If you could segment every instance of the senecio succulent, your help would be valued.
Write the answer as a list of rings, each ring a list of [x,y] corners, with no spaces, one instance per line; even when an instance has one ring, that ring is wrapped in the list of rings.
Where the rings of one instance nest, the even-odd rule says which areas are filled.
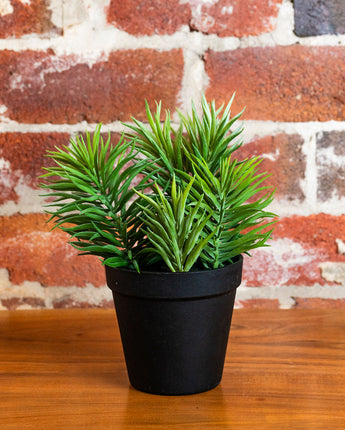
[[[106,266],[125,267],[138,270],[166,270],[174,272],[220,268],[232,262],[239,255],[255,248],[264,246],[271,235],[275,214],[264,210],[273,200],[274,190],[261,184],[269,175],[257,172],[261,160],[257,157],[241,160],[234,159],[234,153],[242,144],[243,125],[232,127],[241,116],[242,112],[231,118],[230,111],[233,97],[225,108],[216,109],[214,101],[209,104],[203,95],[202,102],[202,115],[200,119],[193,103],[190,115],[185,116],[179,112],[180,124],[177,128],[172,125],[169,111],[165,110],[165,120],[161,122],[161,103],[156,103],[156,112],[152,114],[146,102],[147,125],[133,118],[133,123],[124,125],[130,130],[123,134],[119,142],[113,144],[110,134],[105,142],[102,137],[99,124],[92,137],[88,132],[85,139],[80,136],[70,140],[70,145],[47,152],[47,156],[54,160],[54,166],[44,168],[44,196],[52,198],[52,202],[46,205],[52,221],[71,236],[70,244],[84,254],[98,255]]]

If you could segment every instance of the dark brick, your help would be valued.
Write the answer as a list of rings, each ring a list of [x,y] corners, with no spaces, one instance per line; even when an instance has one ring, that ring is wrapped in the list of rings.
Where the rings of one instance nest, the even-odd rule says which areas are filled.
[[[345,15],[344,0],[294,0],[295,30],[296,35],[301,37],[314,36],[326,34],[340,34],[345,33]]]
[[[215,99],[219,104],[227,102],[236,90],[236,96],[233,107],[233,112],[238,112],[246,105],[246,110],[243,117],[247,119],[295,122],[339,120],[345,120],[345,92],[344,88],[345,74],[345,51],[343,47],[309,47],[297,45],[287,46],[248,48],[222,52],[209,51],[205,57],[206,69],[209,79],[209,84],[206,94],[209,99]]]
[[[329,199],[333,196],[340,198],[345,196],[345,166],[344,162],[345,156],[345,132],[331,131],[333,132],[323,132],[318,135],[317,140],[316,162],[317,164],[317,182],[318,186],[317,191],[317,196],[320,201],[325,201]]]

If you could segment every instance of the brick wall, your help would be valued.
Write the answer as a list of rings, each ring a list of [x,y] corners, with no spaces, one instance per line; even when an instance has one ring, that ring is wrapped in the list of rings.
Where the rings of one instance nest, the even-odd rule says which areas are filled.
[[[95,123],[102,121],[106,130],[116,133],[122,130],[121,121],[128,121],[131,115],[144,118],[144,100],[162,99],[165,108],[189,109],[191,97],[197,104],[204,89],[208,98],[225,103],[236,90],[234,113],[245,105],[245,143],[241,155],[259,154],[264,156],[264,168],[273,173],[272,182],[277,188],[277,197],[272,209],[281,215],[271,247],[253,252],[253,259],[246,258],[243,285],[238,289],[237,306],[270,308],[345,307],[345,34],[345,11],[342,0],[269,0],[70,0],[0,0],[0,233],[0,309],[88,306],[108,307],[113,305],[98,258],[80,257],[66,242],[66,236],[58,231],[50,232],[39,196],[38,177],[46,149],[65,144],[70,136],[88,129],[93,131]]]

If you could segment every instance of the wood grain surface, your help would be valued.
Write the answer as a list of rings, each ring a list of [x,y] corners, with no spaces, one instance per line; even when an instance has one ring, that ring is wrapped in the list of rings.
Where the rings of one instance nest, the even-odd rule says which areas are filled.
[[[111,429],[252,429],[302,430],[333,429],[345,429],[345,313],[340,310],[235,310],[222,383],[218,387],[208,392],[196,395],[167,397],[147,394],[136,391],[129,386],[114,310],[80,310],[0,311],[0,430]]]

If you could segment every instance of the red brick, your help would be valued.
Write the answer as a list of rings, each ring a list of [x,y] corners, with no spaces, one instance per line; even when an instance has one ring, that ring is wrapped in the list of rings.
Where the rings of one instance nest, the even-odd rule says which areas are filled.
[[[328,283],[321,275],[320,264],[326,262],[344,262],[344,255],[339,254],[336,239],[344,239],[345,231],[345,215],[338,216],[322,214],[307,216],[294,216],[281,218],[275,228],[270,247],[251,251],[252,258],[245,256],[243,279],[246,286],[287,286],[292,285],[311,286],[317,284],[325,285],[326,284],[333,285],[332,281]]]
[[[242,37],[252,35],[257,35],[269,32],[276,28],[276,20],[282,0],[253,0],[249,1],[237,0],[220,0],[217,2],[207,2],[200,0],[190,0],[192,12],[191,28],[207,34],[216,34],[222,37],[230,37],[228,36]]]
[[[56,300],[53,303],[53,308],[57,309],[70,308],[103,308],[110,309],[114,308],[114,302],[111,300],[103,300],[98,306],[94,305],[87,302],[76,302],[72,299],[67,299],[64,298]]]
[[[19,285],[25,281],[36,281],[45,286],[84,286],[88,283],[98,286],[105,285],[104,269],[96,256],[78,256],[76,250],[67,243],[68,235],[59,230],[50,231],[52,225],[46,224],[48,215],[34,214],[22,215],[18,214],[13,216],[0,218],[0,235],[2,239],[0,245],[0,267],[8,270],[10,279],[13,284]]]
[[[138,36],[142,35],[167,34],[171,34],[177,31],[184,25],[188,25],[191,18],[191,12],[188,4],[183,4],[178,0],[145,0],[139,2],[135,0],[111,0],[108,10],[107,20],[118,28],[131,34]]]
[[[110,54],[108,59],[101,59],[92,65],[87,64],[87,60],[72,55],[59,57],[50,52],[25,51],[25,52],[4,51],[0,52],[0,104],[7,107],[5,114],[10,119],[25,123],[77,123],[81,121],[108,123],[117,120],[129,120],[132,115],[140,119],[145,118],[145,98],[154,107],[153,100],[162,100],[164,108],[175,110],[183,76],[183,55],[180,49],[161,52],[149,49],[117,51]]]
[[[4,133],[0,135],[0,156],[4,161],[4,167],[0,169],[0,205],[9,200],[18,201],[18,197],[15,188],[19,181],[23,181],[29,186],[33,188],[37,188],[39,181],[38,176],[43,173],[42,168],[43,165],[47,166],[52,164],[51,160],[45,156],[46,150],[53,150],[55,146],[60,146],[68,143],[70,136],[66,133]]]
[[[345,299],[333,299],[313,298],[293,298],[295,299],[295,303],[294,307],[296,308],[303,309],[344,309],[345,307]]]
[[[29,2],[24,2],[20,0],[11,0],[11,4],[13,11],[10,13],[0,16],[0,38],[18,37],[32,33],[42,34],[46,33],[51,34],[62,34],[62,30],[56,27],[51,21],[51,16],[52,14],[47,0],[32,0]]]
[[[297,45],[287,46],[246,48],[223,52],[210,51],[205,55],[206,71],[209,77],[209,84],[206,94],[209,99],[215,99],[219,103],[226,103],[236,90],[236,96],[233,107],[233,112],[237,112],[246,106],[243,118],[247,119],[300,122],[313,121],[345,120],[345,96],[343,91],[345,76],[345,49],[341,47],[309,47]]]
[[[241,307],[239,308],[254,309],[278,309],[279,307],[279,300],[277,299],[251,299],[247,300],[236,300],[236,306]]]
[[[241,159],[257,156],[263,159],[259,167],[260,172],[266,172],[272,175],[263,184],[276,188],[275,198],[279,199],[296,200],[303,201],[305,197],[300,185],[305,176],[305,157],[302,150],[303,139],[298,135],[279,134],[274,136],[268,136],[255,140],[243,146],[234,153],[234,157]]]
[[[314,248],[322,251],[322,254],[333,261],[342,261],[345,259],[338,252],[338,248],[336,242],[335,243],[336,238],[343,238],[345,233],[345,215],[336,216],[322,213],[308,216],[295,216],[282,218],[274,232],[274,237],[277,238],[287,237],[308,247],[309,248]]]
[[[6,299],[2,299],[1,302],[2,306],[6,307],[9,310],[14,310],[18,308],[19,306],[26,305],[30,306],[32,308],[44,308],[45,304],[43,300],[39,298],[31,297],[11,297],[13,298]]]
[[[134,0],[112,0],[108,9],[108,21],[120,29],[136,36],[160,34],[172,34],[180,29],[184,25],[188,26],[193,30],[208,34],[216,34],[222,37],[234,36],[239,37],[262,34],[274,30],[276,26],[276,17],[282,0],[253,0],[249,2],[244,2],[240,0],[222,0],[208,3],[201,0],[190,0],[186,2],[163,0],[146,0],[139,3]]]

